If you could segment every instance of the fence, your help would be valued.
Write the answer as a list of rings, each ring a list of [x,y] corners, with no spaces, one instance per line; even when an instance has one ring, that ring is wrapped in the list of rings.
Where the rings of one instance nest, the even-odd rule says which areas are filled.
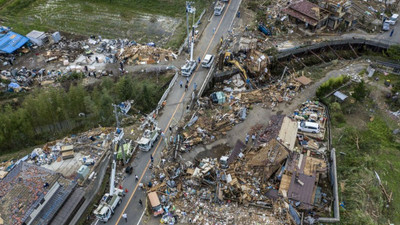
[[[337,175],[336,156],[336,152],[334,148],[331,149],[332,140],[331,137],[331,131],[330,116],[328,107],[324,106],[325,110],[327,114],[328,120],[328,151],[330,150],[331,153],[329,163],[330,161],[330,168],[329,172],[331,177],[330,176],[331,184],[333,192],[333,196],[334,200],[333,204],[334,214],[332,218],[327,217],[323,217],[319,218],[319,222],[329,223],[333,223],[340,222],[339,204]]]

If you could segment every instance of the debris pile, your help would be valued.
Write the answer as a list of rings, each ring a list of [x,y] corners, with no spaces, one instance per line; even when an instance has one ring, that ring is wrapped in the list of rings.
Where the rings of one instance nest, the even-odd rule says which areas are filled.
[[[121,52],[121,53],[118,58],[125,61],[129,64],[155,64],[160,62],[161,61],[171,61],[177,58],[177,55],[172,52],[172,51],[156,47],[152,47],[147,45],[143,45],[138,44],[126,47]]]

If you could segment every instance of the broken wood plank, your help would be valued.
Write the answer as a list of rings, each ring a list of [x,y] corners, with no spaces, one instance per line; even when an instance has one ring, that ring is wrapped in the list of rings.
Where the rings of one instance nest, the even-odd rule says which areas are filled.
[[[310,52],[324,63],[326,63],[322,58],[311,50],[309,50]]]
[[[291,54],[294,58],[298,60],[304,67],[308,67],[300,60],[302,59],[300,59],[293,54]]]
[[[328,46],[331,50],[336,56],[337,57],[339,58],[337,59],[343,60],[343,58],[339,56],[333,48],[329,45]]]
[[[348,44],[353,52],[356,56],[358,59],[359,56],[358,55],[350,43]]]

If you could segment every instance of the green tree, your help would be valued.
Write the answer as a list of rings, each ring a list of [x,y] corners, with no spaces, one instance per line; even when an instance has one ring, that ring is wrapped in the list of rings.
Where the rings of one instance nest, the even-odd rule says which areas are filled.
[[[130,99],[132,98],[134,89],[133,88],[133,83],[131,77],[127,76],[125,76],[119,80],[117,84],[117,91],[118,97],[121,101],[125,101]]]
[[[358,83],[354,89],[354,93],[352,95],[356,100],[361,102],[366,97],[368,93],[368,91],[365,84],[363,80],[359,83]]]
[[[392,47],[391,45],[387,51],[387,54],[388,52],[390,58],[394,60],[400,61],[400,45],[392,45]]]

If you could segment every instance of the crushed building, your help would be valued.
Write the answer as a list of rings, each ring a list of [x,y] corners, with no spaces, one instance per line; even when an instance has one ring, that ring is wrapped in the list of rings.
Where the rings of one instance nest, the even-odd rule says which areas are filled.
[[[5,224],[14,224],[18,225],[25,224],[45,224],[49,223],[67,198],[68,198],[76,185],[76,182],[65,178],[60,174],[42,167],[25,162],[21,162],[12,169],[0,182],[0,216],[5,222]]]

